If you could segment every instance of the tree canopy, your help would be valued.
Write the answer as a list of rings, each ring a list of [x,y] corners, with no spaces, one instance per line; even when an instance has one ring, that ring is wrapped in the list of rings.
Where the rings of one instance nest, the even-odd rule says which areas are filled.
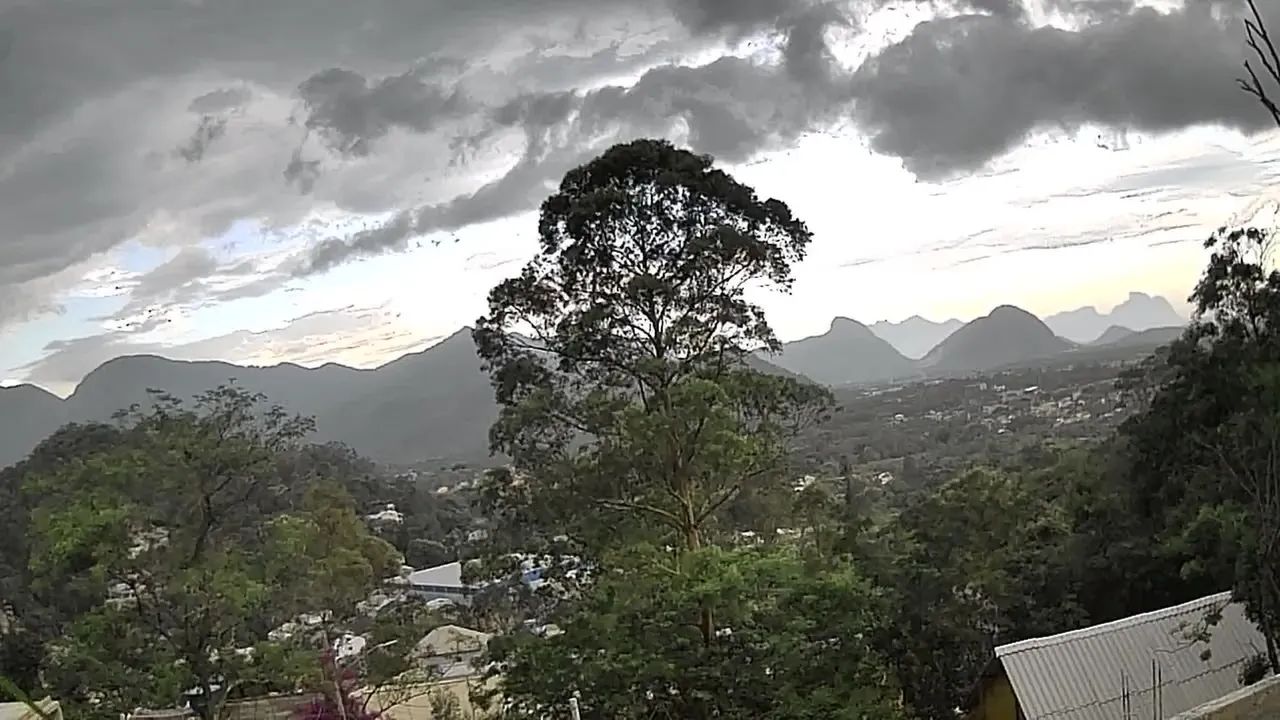
[[[392,547],[370,534],[343,491],[321,476],[287,486],[281,473],[289,453],[297,449],[310,424],[277,408],[263,408],[262,398],[228,385],[200,396],[190,405],[161,394],[152,407],[125,412],[116,440],[41,466],[27,478],[23,491],[31,510],[29,566],[35,591],[47,595],[66,592],[81,600],[50,648],[46,677],[62,699],[88,713],[114,716],[141,707],[170,707],[186,694],[203,718],[217,718],[220,704],[246,686],[290,688],[295,677],[281,676],[279,648],[268,647],[270,631],[300,616],[348,617],[382,578],[394,573],[400,560]],[[304,643],[295,649],[314,654]]]

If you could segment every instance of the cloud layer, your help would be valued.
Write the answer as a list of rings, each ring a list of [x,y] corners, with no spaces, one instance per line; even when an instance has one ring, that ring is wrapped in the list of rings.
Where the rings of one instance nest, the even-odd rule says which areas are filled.
[[[0,0],[0,279],[0,329],[63,310],[68,293],[136,247],[162,258],[118,283],[120,304],[95,317],[117,343],[154,328],[169,313],[276,292],[290,283],[309,282],[350,261],[407,248],[416,241],[533,209],[565,172],[611,144],[641,136],[662,135],[731,163],[742,163],[813,133],[854,128],[878,154],[892,158],[926,183],[977,172],[1041,131],[1092,126],[1157,133],[1213,124],[1252,133],[1270,126],[1265,111],[1233,85],[1245,56],[1238,0],[1151,0],[1151,8],[1120,0],[527,0],[365,0],[203,0],[87,2],[83,0]],[[244,223],[288,235],[244,253],[217,246],[228,232]],[[930,15],[879,38],[867,30],[888,17]],[[318,217],[369,218],[364,228],[307,226]],[[1280,26],[1280,8],[1267,4],[1273,26]]]
[[[854,76],[858,122],[871,136],[875,150],[902,158],[910,170],[927,178],[975,169],[1022,142],[1035,130],[1095,123],[1123,129],[1167,131],[1210,123],[1252,132],[1268,127],[1272,121],[1258,102],[1239,90],[1234,80],[1242,75],[1243,32],[1237,19],[1222,19],[1208,3],[1193,3],[1181,10],[1164,14],[1145,7],[1074,31],[1030,26],[1020,21],[985,15],[962,15],[922,23],[906,38],[861,66]]]

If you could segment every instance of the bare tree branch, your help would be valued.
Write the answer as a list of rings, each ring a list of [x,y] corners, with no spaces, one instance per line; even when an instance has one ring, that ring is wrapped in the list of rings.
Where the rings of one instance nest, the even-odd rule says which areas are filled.
[[[1270,80],[1273,87],[1280,90],[1280,55],[1263,21],[1255,0],[1246,0],[1254,19],[1245,21],[1246,43]],[[1280,126],[1280,108],[1271,96],[1273,91],[1268,89],[1251,62],[1246,61],[1243,66],[1248,74],[1248,79],[1241,78],[1236,81],[1240,88],[1257,99],[1268,111],[1277,125]]]

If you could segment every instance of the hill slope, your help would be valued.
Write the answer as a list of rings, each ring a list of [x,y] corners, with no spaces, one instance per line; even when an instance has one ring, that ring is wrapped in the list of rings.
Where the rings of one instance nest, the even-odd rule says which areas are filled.
[[[420,352],[406,355],[372,371],[367,371],[342,401],[318,417],[319,433],[323,439],[342,441],[368,456],[384,462],[406,463],[433,458],[462,461],[480,461],[488,456],[488,429],[499,413],[488,376],[484,373],[468,329],[464,328],[440,343]]]
[[[1185,330],[1183,326],[1153,328],[1113,338],[1108,342],[1103,343],[1101,338],[1092,345],[1101,348],[1154,348],[1168,344],[1182,335]]]
[[[246,367],[223,362],[178,361],[150,355],[118,357],[90,372],[66,401],[28,384],[0,391],[0,468],[21,459],[42,439],[65,422],[107,421],[118,410],[137,403],[145,406],[151,402],[150,387],[185,399],[233,380],[238,387],[265,394],[270,402],[317,420],[317,441],[342,441],[364,454],[384,462],[401,463],[436,457],[460,461],[480,461],[488,456],[487,429],[497,415],[492,391],[477,357],[467,328],[433,347],[400,358],[371,371],[332,364],[310,369],[289,363],[267,367]]]
[[[1135,331],[1119,325],[1112,325],[1088,345],[1101,346],[1119,342],[1130,336],[1134,335]]]
[[[851,319],[838,317],[833,320],[829,330],[821,335],[785,343],[781,353],[769,359],[783,369],[805,376],[819,383],[833,386],[911,377],[916,374],[914,364],[895,349],[891,344],[874,334],[869,328]]]
[[[978,372],[1055,355],[1071,348],[1071,343],[1055,335],[1048,326],[1033,314],[1013,306],[1005,305],[996,308],[989,314],[968,323],[943,341],[920,361],[921,367],[928,373],[938,375]]]
[[[21,385],[9,388],[0,388],[0,467],[4,467],[23,458],[37,444],[65,422],[65,410],[63,401],[49,392],[31,385]]]

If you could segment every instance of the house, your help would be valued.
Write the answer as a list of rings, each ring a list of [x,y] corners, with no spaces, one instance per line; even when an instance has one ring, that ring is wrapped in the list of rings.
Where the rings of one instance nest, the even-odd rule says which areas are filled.
[[[1254,657],[1265,652],[1266,641],[1254,624],[1245,617],[1242,604],[1232,602],[1228,591],[1157,611],[1047,637],[1036,638],[999,646],[968,699],[967,720],[1131,720],[1165,719],[1228,694],[1240,688],[1240,670]],[[1206,618],[1219,612],[1222,618],[1210,627]]]
[[[434,629],[421,639],[414,648],[413,655],[420,663],[430,670],[432,677],[445,680],[471,677],[482,672],[473,665],[485,650],[491,635],[483,632],[455,625],[444,625]]]
[[[60,703],[50,698],[46,698],[39,701],[33,701],[35,708],[21,702],[10,702],[0,703],[0,720],[41,720],[45,718],[49,720],[62,720],[63,716]]]
[[[404,515],[398,511],[395,503],[387,503],[382,510],[366,516],[366,520],[371,524],[375,526],[399,525],[404,523]]]
[[[467,604],[478,588],[462,583],[462,565],[459,561],[419,570],[406,569],[392,583],[401,587],[407,586],[409,593],[427,600],[446,599],[458,604]]]
[[[413,656],[417,664],[428,671],[428,679],[421,682],[382,688],[375,691],[371,699],[371,707],[380,710],[385,720],[437,720],[435,710],[442,701],[453,706],[459,716],[468,720],[490,716],[490,712],[475,702],[482,690],[495,690],[497,679],[486,678],[482,658],[491,634],[455,625],[445,625],[436,628],[421,639],[414,649]]]

